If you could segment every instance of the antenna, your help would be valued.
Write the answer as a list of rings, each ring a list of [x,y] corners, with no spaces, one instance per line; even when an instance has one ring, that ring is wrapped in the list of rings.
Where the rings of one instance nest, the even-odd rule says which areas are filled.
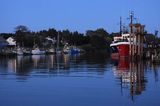
[[[133,11],[131,11],[130,16],[130,21],[131,29],[131,33],[133,33],[133,26],[132,28],[134,14]]]
[[[134,13],[135,12],[131,11],[130,16],[130,24],[133,24],[133,21]]]
[[[133,33],[133,27],[132,24],[133,26],[133,21],[137,19],[135,18],[134,17],[134,13],[135,12],[131,11],[129,17],[130,18],[126,18],[130,20],[130,32]]]

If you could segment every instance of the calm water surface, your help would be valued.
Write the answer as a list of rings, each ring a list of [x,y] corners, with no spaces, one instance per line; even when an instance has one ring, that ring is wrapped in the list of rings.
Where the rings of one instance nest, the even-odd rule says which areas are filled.
[[[75,56],[63,55],[55,56],[57,55],[25,56],[20,56],[9,58],[1,57],[0,60],[0,106],[160,106],[160,68],[160,64],[153,64],[148,61],[130,62],[126,60],[112,60],[104,55],[96,54],[94,55],[83,55]]]

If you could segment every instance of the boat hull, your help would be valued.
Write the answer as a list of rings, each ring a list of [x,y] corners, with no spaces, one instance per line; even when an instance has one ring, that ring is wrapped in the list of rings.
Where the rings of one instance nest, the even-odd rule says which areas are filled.
[[[120,58],[121,57],[129,57],[129,45],[125,44],[120,44],[122,45],[117,45],[118,50]]]
[[[112,49],[112,52],[111,57],[114,59],[120,58],[124,58],[129,57],[129,43],[127,42],[122,42],[113,44],[110,45]]]

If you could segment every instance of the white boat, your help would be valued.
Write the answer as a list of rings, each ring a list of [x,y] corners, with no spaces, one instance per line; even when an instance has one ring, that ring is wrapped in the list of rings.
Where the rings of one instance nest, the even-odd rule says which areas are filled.
[[[53,54],[55,53],[55,49],[51,48],[50,49],[49,48],[47,52]]]
[[[32,55],[40,55],[45,54],[45,51],[41,50],[37,47],[38,48],[35,48],[31,51]]]
[[[71,53],[70,47],[69,47],[65,45],[63,49],[63,53],[67,54]]]
[[[46,50],[46,54],[55,54],[56,52],[53,46],[50,47],[50,48]]]
[[[24,49],[23,51],[24,55],[31,55],[31,50],[28,49]]]
[[[23,49],[19,47],[18,46],[16,53],[18,55],[23,55]]]

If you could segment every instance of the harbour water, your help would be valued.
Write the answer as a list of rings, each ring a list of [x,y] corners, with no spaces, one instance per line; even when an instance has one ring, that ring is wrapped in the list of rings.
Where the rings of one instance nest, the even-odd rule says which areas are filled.
[[[93,54],[87,55],[76,55],[72,56],[68,55],[36,55],[28,56],[6,57],[1,57],[0,62],[0,106],[159,106],[160,104],[160,64],[147,61],[131,62],[127,60],[114,60],[110,59],[107,55]]]

